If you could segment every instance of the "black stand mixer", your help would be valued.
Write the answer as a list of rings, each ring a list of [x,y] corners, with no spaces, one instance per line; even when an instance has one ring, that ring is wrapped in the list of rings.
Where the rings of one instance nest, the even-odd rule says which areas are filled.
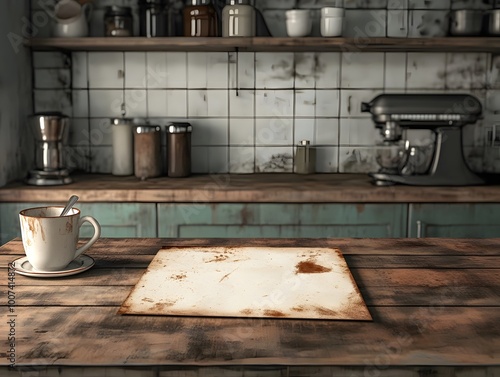
[[[428,129],[435,133],[434,152],[430,166],[425,173],[405,175],[403,169],[398,169],[394,172],[381,171],[370,175],[374,180],[374,184],[381,185],[401,184],[427,186],[456,186],[485,184],[484,180],[469,169],[464,158],[462,146],[462,127],[467,124],[474,124],[482,114],[482,107],[480,103],[475,97],[468,95],[432,94],[384,94],[376,97],[369,103],[362,103],[362,112],[371,112],[375,127],[380,129],[386,145],[397,145],[401,140],[404,129]],[[402,154],[409,153],[408,144]]]

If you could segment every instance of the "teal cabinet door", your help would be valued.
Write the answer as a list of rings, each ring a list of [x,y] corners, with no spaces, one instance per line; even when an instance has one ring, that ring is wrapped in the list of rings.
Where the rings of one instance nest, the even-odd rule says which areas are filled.
[[[403,204],[270,204],[259,203],[238,204],[158,204],[158,237],[211,238],[215,237],[232,238],[261,238],[266,237],[289,238],[354,237],[406,237],[407,206]]]
[[[74,206],[81,210],[82,215],[88,215],[94,217],[101,224],[101,237],[107,237],[111,238],[122,237],[157,237],[156,214],[156,204],[130,203],[78,203]],[[16,237],[20,237],[20,231],[18,214],[22,209],[47,205],[51,205],[46,203],[0,203],[0,240],[2,244]],[[80,233],[81,237],[90,237],[93,233],[93,227],[86,223],[82,227]]]
[[[434,237],[457,238],[491,238],[500,237],[500,204],[411,204],[409,211],[409,227],[408,231],[409,237]]]

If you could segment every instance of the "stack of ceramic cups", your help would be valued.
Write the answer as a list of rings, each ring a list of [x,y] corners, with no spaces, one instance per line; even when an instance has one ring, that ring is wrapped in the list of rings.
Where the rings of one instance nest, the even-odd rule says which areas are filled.
[[[286,11],[286,27],[287,33],[289,37],[303,37],[308,36],[311,32],[312,27],[312,23],[311,14],[309,10],[303,10],[305,9],[297,10],[295,9]]]
[[[325,7],[321,9],[321,21],[320,25],[321,31],[321,35],[324,37],[334,37],[341,36],[342,34],[343,23],[345,12],[344,8],[332,7]]]

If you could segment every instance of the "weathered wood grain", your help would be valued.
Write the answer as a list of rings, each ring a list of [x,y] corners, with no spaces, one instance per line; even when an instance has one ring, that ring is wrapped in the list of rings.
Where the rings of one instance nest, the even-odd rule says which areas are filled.
[[[390,365],[490,365],[498,363],[500,348],[500,308],[452,308],[427,306],[414,308],[388,307],[370,308],[375,320],[371,322],[251,319],[137,316],[117,316],[115,307],[17,307],[17,354],[19,363],[39,361],[44,364],[71,365],[172,365],[179,364],[198,365],[236,365],[275,364],[298,365],[366,365],[367,361],[383,356]]]
[[[462,38],[374,38],[324,38],[316,37],[294,38],[272,38],[266,37],[244,38],[233,37],[229,38],[191,38],[187,37],[151,38],[140,37],[126,38],[32,38],[26,44],[36,50],[48,50],[119,51],[273,51],[335,51],[350,52],[373,51],[435,51],[439,52],[448,51],[471,52],[471,51],[492,52],[500,50],[500,38]]]
[[[264,238],[256,239],[191,239],[143,238],[123,239],[101,238],[90,248],[88,254],[94,257],[107,254],[112,255],[116,254],[125,255],[155,255],[160,248],[165,247],[206,246],[261,246],[294,247],[330,247],[340,249],[344,255],[396,255],[419,256],[498,256],[500,248],[500,239],[454,239],[436,238],[414,239],[401,238],[395,239],[344,239],[340,238],[330,239],[323,238],[313,239],[302,239],[298,238],[284,239],[268,239]],[[0,254],[25,255],[21,239],[17,238],[0,247]]]
[[[500,356],[500,239],[464,240],[442,239],[314,239],[203,240],[191,239],[101,239],[89,253],[96,258],[96,266],[82,274],[60,279],[35,279],[16,275],[16,349],[19,365],[97,366],[122,368],[139,365],[160,367],[189,366],[194,373],[199,366],[232,366],[291,365],[299,369],[286,368],[284,376],[314,376],[313,368],[333,367],[327,373],[344,366],[339,375],[352,376],[347,370],[366,375],[368,366],[383,362],[384,368],[367,371],[382,372],[381,376],[414,376],[431,371],[437,376],[456,372],[468,376],[499,373]],[[182,317],[154,316],[123,316],[116,314],[119,306],[161,246],[213,246],[217,245],[318,246],[340,247],[373,317],[371,322]],[[6,273],[6,263],[23,254],[22,242],[18,239],[0,247],[0,272]],[[6,301],[1,302],[0,316],[7,317]],[[1,286],[0,295],[5,298],[7,287]],[[7,359],[3,358],[0,367],[6,367]],[[234,375],[227,369],[219,374]]]
[[[133,177],[118,177],[110,175],[76,175],[72,176],[74,183],[62,186],[46,187],[29,186],[22,183],[12,183],[0,189],[0,202],[63,202],[73,194],[79,195],[81,202],[129,202],[172,203],[337,203],[426,203],[431,202],[454,203],[464,202],[477,203],[500,202],[500,186],[454,187],[418,187],[404,186],[376,187],[371,184],[368,175],[344,174],[317,174],[304,176],[295,174],[209,175],[195,175],[185,178],[173,178],[163,177],[141,181]]]

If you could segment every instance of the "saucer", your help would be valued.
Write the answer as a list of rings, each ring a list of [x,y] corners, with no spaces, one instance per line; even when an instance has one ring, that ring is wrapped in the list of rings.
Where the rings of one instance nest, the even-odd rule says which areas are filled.
[[[38,271],[33,269],[32,265],[28,261],[27,257],[23,257],[19,258],[14,261],[14,268],[18,274],[31,277],[53,278],[54,277],[64,277],[74,275],[85,271],[91,268],[95,263],[93,258],[84,254],[78,257],[74,260],[67,266],[63,269],[58,271]]]

